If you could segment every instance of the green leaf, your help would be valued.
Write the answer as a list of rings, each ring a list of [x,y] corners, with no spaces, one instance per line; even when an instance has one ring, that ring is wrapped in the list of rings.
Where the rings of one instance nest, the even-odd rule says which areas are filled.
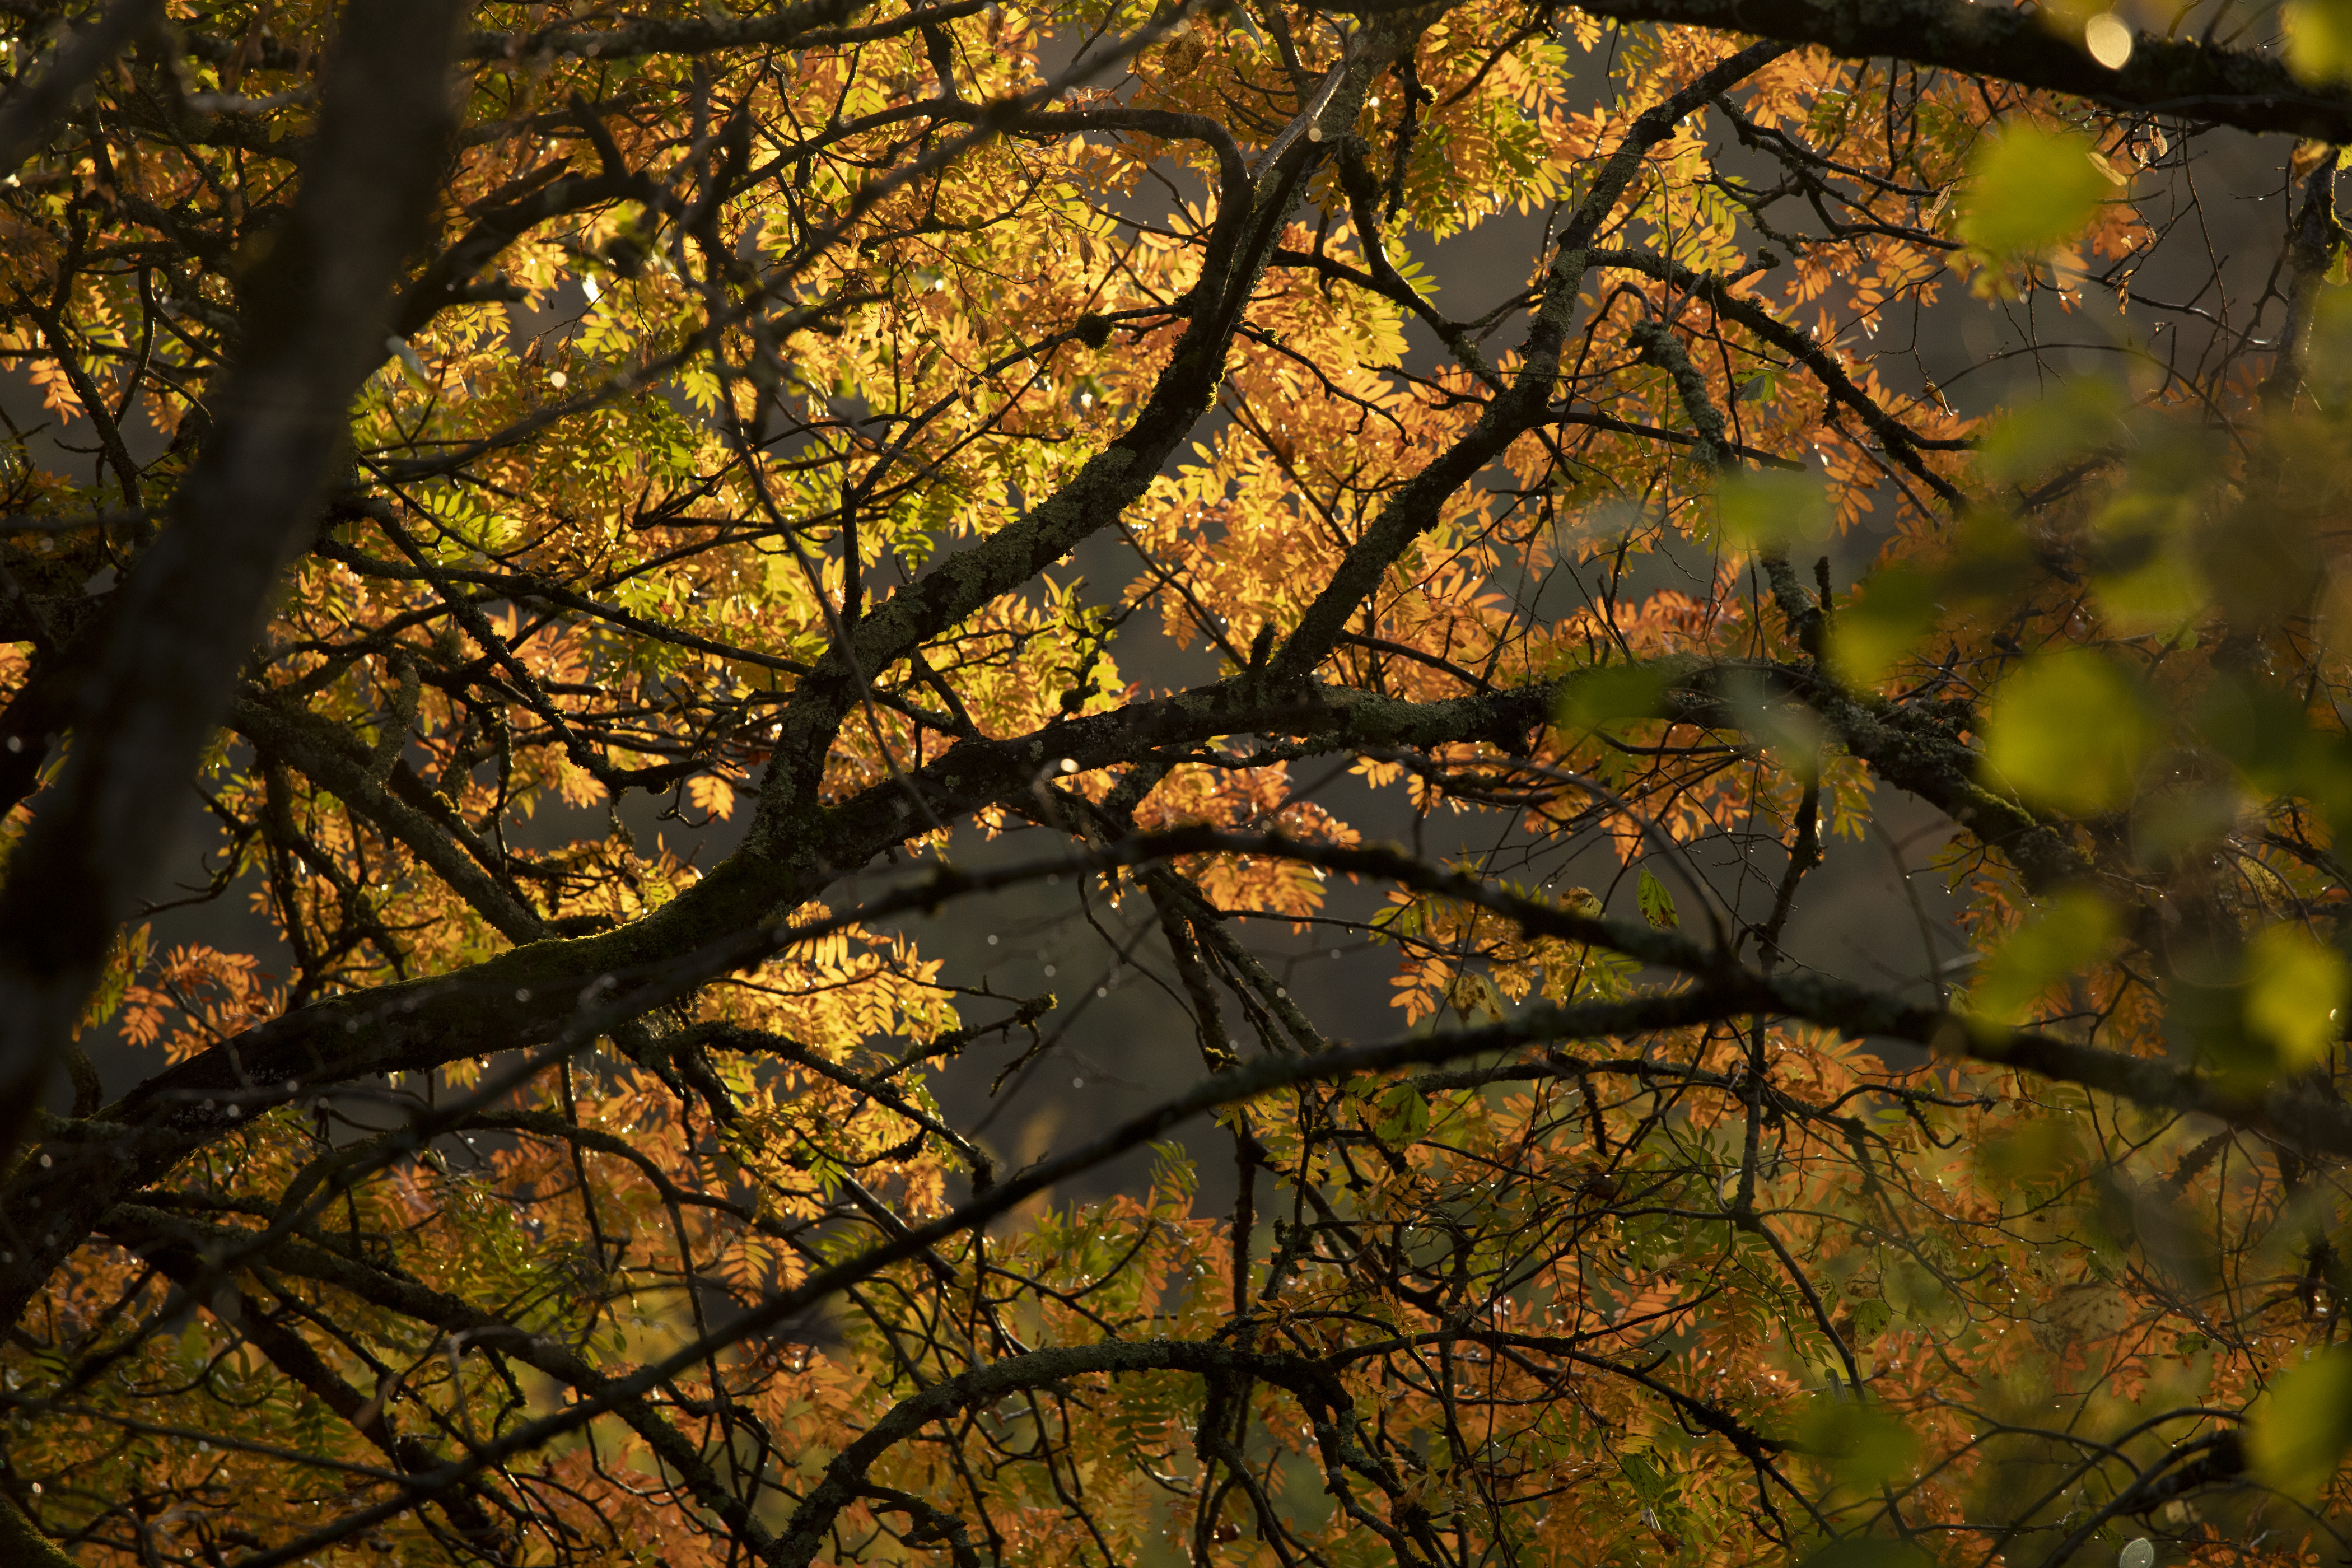
[[[2053,132],[2022,123],[2010,125],[1991,139],[1973,163],[1971,183],[1958,226],[1960,237],[1985,253],[2005,258],[2046,251],[2074,237],[2113,186],[2091,159],[2096,149],[2089,138],[2071,132]]]
[[[1843,1483],[1870,1489],[1906,1475],[1916,1459],[1920,1447],[1912,1431],[1880,1406],[1863,1404],[1850,1396],[1817,1395],[1800,1424],[1800,1436],[1809,1449],[1827,1462]]]
[[[2034,998],[2057,981],[2084,970],[2100,957],[2116,931],[2116,916],[2105,899],[2087,889],[2070,889],[2056,895],[2005,941],[1982,965],[1979,981],[1969,1001],[1972,1013],[2006,1025],[2022,1023]]]
[[[1640,873],[1638,883],[1638,900],[1640,910],[1652,926],[1658,929],[1675,929],[1680,924],[1673,898],[1667,889],[1645,868]]]
[[[2352,981],[2342,955],[2318,942],[2298,923],[2279,923],[2261,931],[2249,944],[2246,955],[2245,1023],[2250,1033],[2271,1043],[2282,1067],[2290,1071],[2325,1062],[2338,1033],[2337,1018]]]
[[[1990,480],[2024,483],[2090,450],[2114,446],[2128,437],[2123,418],[2129,404],[2126,388],[2103,379],[2084,378],[2004,413],[1993,421],[1978,452],[1977,467]]]
[[[2282,8],[2281,19],[2285,36],[2287,60],[2292,72],[2308,82],[2322,83],[2352,78],[2352,5],[2344,0],[2292,0]]]
[[[1392,1144],[1407,1143],[1417,1141],[1429,1125],[1431,1117],[1426,1097],[1411,1085],[1401,1083],[1392,1086],[1381,1094],[1375,1103],[1379,1111],[1372,1130],[1383,1142]]]
[[[1591,730],[1612,721],[1655,716],[1665,678],[1651,669],[1627,665],[1612,665],[1577,672],[1569,679],[1558,706],[1557,722],[1571,730]]]
[[[2112,810],[2130,802],[2139,769],[2159,735],[2138,679],[2109,658],[2084,650],[2037,656],[2002,683],[1994,695],[1986,724],[1985,764],[1989,783],[2035,805],[2075,814]]]
[[[2352,1448],[2352,1349],[2338,1347],[2293,1368],[2273,1384],[2252,1415],[2248,1436],[2248,1457],[2254,1474],[2267,1484],[2300,1500],[2315,1500],[2330,1484],[2347,1448]]]
[[[1636,1451],[1619,1455],[1620,1470],[1643,1502],[1653,1507],[1671,1499],[1675,1494],[1671,1479],[1647,1455]]]
[[[1827,538],[1834,529],[1834,516],[1824,480],[1820,475],[1782,470],[1740,471],[1725,476],[1716,492],[1717,517],[1725,541],[1738,547],[1767,550],[1798,541]]]
[[[1861,596],[1838,608],[1829,626],[1827,655],[1838,677],[1851,686],[1864,689],[1876,684],[1933,624],[1937,609],[1934,582],[1925,573],[1899,564],[1874,574]]]

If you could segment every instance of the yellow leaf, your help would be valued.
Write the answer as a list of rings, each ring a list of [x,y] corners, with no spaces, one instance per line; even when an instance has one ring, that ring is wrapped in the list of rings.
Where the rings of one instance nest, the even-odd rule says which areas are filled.
[[[696,809],[722,819],[731,816],[735,795],[732,786],[724,779],[712,774],[702,774],[689,780],[687,788],[688,797]]]

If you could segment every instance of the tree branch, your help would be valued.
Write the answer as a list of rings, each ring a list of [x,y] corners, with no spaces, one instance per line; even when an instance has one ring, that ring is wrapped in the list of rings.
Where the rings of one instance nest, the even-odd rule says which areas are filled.
[[[2352,142],[2352,92],[2305,84],[2276,57],[2140,34],[2124,68],[2112,70],[2091,58],[2081,42],[2081,26],[2045,9],[1971,4],[1969,0],[1593,0],[1579,8],[1608,19],[1700,26],[1816,46],[1852,58],[1887,57],[2086,98],[2113,109],[2158,113],[2340,142]]]
[[[179,800],[223,710],[282,564],[314,521],[342,444],[348,402],[381,355],[385,306],[400,259],[421,239],[452,117],[444,70],[459,0],[353,0],[343,15],[318,142],[292,217],[249,283],[240,362],[218,400],[215,433],[177,498],[173,521],[131,571],[108,644],[82,690],[80,721],[55,811],[39,816],[13,856],[0,897],[0,1154],[12,1146],[68,1037],[119,922],[175,836]]]
[[[34,81],[21,82],[0,105],[0,176],[9,175],[47,143],[69,110],[77,95],[92,82],[122,48],[154,24],[164,9],[163,0],[115,0],[96,21],[74,33]]]

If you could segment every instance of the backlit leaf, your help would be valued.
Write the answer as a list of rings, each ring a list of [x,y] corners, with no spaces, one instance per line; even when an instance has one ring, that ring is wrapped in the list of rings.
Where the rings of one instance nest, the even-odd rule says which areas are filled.
[[[2352,78],[2352,5],[2344,0],[2291,0],[2280,10],[2288,63],[2296,75],[2315,84]]]
[[[1645,867],[1640,872],[1638,881],[1638,901],[1640,909],[1651,925],[1661,930],[1678,927],[1679,920],[1674,899],[1668,889]]]

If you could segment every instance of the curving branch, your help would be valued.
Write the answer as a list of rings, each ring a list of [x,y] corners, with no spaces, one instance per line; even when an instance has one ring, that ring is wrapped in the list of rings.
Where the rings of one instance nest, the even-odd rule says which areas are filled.
[[[1706,1023],[1747,1009],[1736,1001],[1696,992],[1534,1009],[1526,1017],[1444,1037],[1417,1036],[1376,1045],[1341,1047],[1314,1056],[1265,1057],[1213,1076],[1064,1154],[1044,1159],[938,1218],[904,1228],[862,1253],[814,1270],[798,1286],[776,1293],[729,1322],[552,1415],[518,1426],[431,1476],[415,1478],[405,1495],[350,1512],[304,1537],[245,1560],[239,1568],[278,1568],[416,1507],[512,1457],[539,1447],[663,1386],[731,1344],[777,1331],[833,1296],[898,1263],[919,1259],[942,1241],[989,1224],[1035,1194],[1163,1136],[1197,1116],[1298,1084],[1460,1059],[1544,1038],[1604,1037]]]
[[[1330,1369],[1318,1361],[1214,1342],[1150,1340],[1053,1348],[1004,1359],[940,1381],[896,1405],[833,1459],[783,1530],[778,1554],[770,1561],[779,1568],[805,1568],[818,1555],[838,1514],[866,1494],[866,1472],[890,1449],[931,1424],[1015,1394],[1091,1374],[1163,1370],[1189,1372],[1213,1379],[1250,1378],[1283,1388],[1298,1398],[1327,1441],[1352,1424],[1353,1402]]]
[[[1412,37],[1401,26],[1382,24],[1360,33],[1307,104],[1259,157],[1245,201],[1229,176],[1191,298],[1190,321],[1143,404],[1126,429],[1035,507],[971,550],[950,558],[857,621],[800,684],[784,712],[748,845],[754,854],[789,859],[799,825],[789,820],[814,795],[835,735],[870,679],[986,603],[1014,590],[1112,522],[1145,493],[1161,467],[1212,406],[1233,336],[1287,217],[1324,151],[1319,126],[1352,121],[1370,84]]]
[[[1643,252],[1607,250],[1593,252],[1590,265],[1642,272],[1703,299],[1720,316],[1734,321],[1801,363],[1836,401],[1853,408],[1892,457],[1948,503],[1958,505],[1964,499],[1958,487],[1926,465],[1920,454],[1928,450],[1962,448],[1970,442],[1924,438],[1895,417],[1854,383],[1835,354],[1822,348],[1811,333],[1780,320],[1759,302],[1733,291],[1721,278]]]
[[[247,738],[264,756],[277,757],[372,820],[405,846],[468,902],[492,928],[514,942],[529,942],[550,935],[549,926],[511,884],[500,879],[496,857],[444,804],[429,811],[399,797],[351,740],[329,723],[306,713],[287,711],[257,694],[239,697],[230,714],[231,727]]]

